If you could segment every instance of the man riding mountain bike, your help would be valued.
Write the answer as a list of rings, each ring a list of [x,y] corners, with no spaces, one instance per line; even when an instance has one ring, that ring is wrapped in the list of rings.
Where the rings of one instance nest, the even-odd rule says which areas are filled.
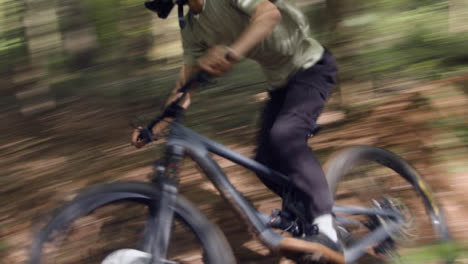
[[[343,255],[343,250],[336,231],[331,213],[333,201],[326,179],[318,161],[307,144],[307,139],[316,127],[316,122],[333,87],[336,82],[337,66],[332,56],[323,46],[310,36],[308,23],[301,12],[285,0],[270,1],[266,0],[178,0],[179,16],[184,53],[184,64],[181,70],[179,79],[167,102],[168,106],[182,95],[177,91],[184,83],[201,70],[216,76],[224,75],[238,62],[244,58],[252,59],[258,62],[265,73],[269,86],[269,99],[263,112],[259,134],[256,160],[273,169],[280,171],[292,179],[297,195],[305,207],[311,222],[319,229],[303,239],[326,247]],[[174,0],[156,0],[145,4],[148,8],[156,12],[163,18],[167,17],[174,5]],[[192,87],[189,92],[172,111],[182,111],[190,105],[190,98],[196,87]],[[132,142],[138,149],[146,144],[141,138],[142,129],[136,129],[132,136]],[[279,196],[286,191],[259,174],[260,179]],[[147,133],[156,135],[166,128],[168,122],[160,122]],[[189,12],[183,17],[183,5],[189,5]]]

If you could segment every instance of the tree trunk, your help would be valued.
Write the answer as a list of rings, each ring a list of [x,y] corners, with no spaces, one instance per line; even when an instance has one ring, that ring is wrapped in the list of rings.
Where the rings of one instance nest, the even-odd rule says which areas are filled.
[[[20,110],[23,115],[31,115],[55,108],[56,103],[50,92],[50,83],[48,65],[48,58],[52,55],[58,53],[61,47],[61,36],[58,27],[58,23],[54,1],[49,1],[41,0],[37,1],[31,0],[26,0],[26,9],[23,19],[23,26],[25,30],[29,59],[27,64],[16,68],[13,80],[17,87],[16,96],[21,106]]]
[[[464,0],[451,0],[450,3],[450,8],[449,13],[450,11],[449,24],[449,30],[453,33],[468,32],[468,25],[467,21],[468,15],[468,1]]]
[[[61,26],[64,40],[63,47],[66,54],[71,57],[70,61],[72,70],[79,70],[88,66],[92,63],[93,52],[97,47],[98,45],[95,27],[90,25],[86,16],[86,12],[82,1],[70,0],[60,0],[60,17],[64,18],[61,22]]]

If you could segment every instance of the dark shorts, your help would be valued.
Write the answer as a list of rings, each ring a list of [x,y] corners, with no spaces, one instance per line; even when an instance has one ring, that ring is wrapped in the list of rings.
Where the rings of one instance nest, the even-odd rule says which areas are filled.
[[[266,104],[261,120],[261,127],[258,137],[258,147],[256,159],[266,165],[287,175],[291,178],[296,189],[306,204],[312,217],[331,212],[332,200],[324,174],[318,161],[307,144],[307,139],[317,120],[333,87],[336,83],[337,69],[336,61],[329,52],[325,51],[321,59],[312,67],[299,71],[290,78],[286,86],[269,92],[270,99]],[[284,186],[278,186],[259,175],[260,179],[272,190],[280,196],[284,193]]]

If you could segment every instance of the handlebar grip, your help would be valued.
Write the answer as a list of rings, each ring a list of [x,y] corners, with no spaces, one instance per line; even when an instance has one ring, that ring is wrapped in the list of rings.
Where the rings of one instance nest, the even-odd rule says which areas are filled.
[[[138,139],[144,141],[146,143],[152,142],[154,139],[153,140],[153,135],[150,129],[146,127],[142,128],[140,128],[139,131]]]
[[[173,102],[165,108],[163,113],[162,114],[162,115],[155,119],[145,128],[151,136],[150,138],[153,139],[152,130],[153,127],[162,120],[167,117],[173,118],[177,119],[181,117],[185,109],[178,105],[179,101],[180,103],[180,97],[179,99]]]
[[[162,118],[169,117],[176,118],[180,116],[184,111],[185,109],[177,104],[181,101],[179,100],[177,100],[173,102],[168,106],[166,107],[161,117]]]
[[[202,83],[208,81],[208,80],[211,76],[210,74],[204,71],[201,71],[198,73],[184,84],[178,91],[179,92],[184,93],[190,88],[191,88],[194,83]]]
[[[162,115],[151,122],[147,128],[140,129],[140,134],[137,138],[146,142],[150,142],[153,141],[152,128],[159,122],[163,119],[167,117],[171,117],[176,119],[180,118],[184,110],[185,109],[178,105],[189,88],[195,83],[199,83],[207,81],[211,75],[204,71],[201,71],[198,73],[183,85],[178,91],[179,92],[184,93],[184,95],[180,97],[168,106],[164,108],[164,111]]]

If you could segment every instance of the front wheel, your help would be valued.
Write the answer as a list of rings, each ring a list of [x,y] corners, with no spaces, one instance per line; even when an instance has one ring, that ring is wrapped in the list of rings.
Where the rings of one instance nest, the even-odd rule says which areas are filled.
[[[134,182],[120,182],[93,187],[79,196],[62,208],[33,241],[31,256],[31,263],[35,264],[46,263],[100,263],[111,253],[123,248],[136,248],[143,250],[141,238],[145,230],[145,226],[149,212],[160,196],[158,188],[150,184]],[[186,200],[179,196],[174,207],[175,218],[172,226],[171,239],[169,243],[168,256],[164,263],[236,263],[230,247],[221,231],[215,226],[192,205]]]
[[[430,188],[416,171],[406,162],[395,154],[380,148],[364,146],[359,146],[346,149],[333,157],[329,163],[326,175],[330,189],[335,198],[335,204],[340,205],[355,205],[369,207],[377,207],[399,211],[405,217],[405,221],[398,232],[382,243],[374,247],[373,253],[393,258],[399,255],[394,250],[398,249],[403,256],[417,250],[420,245],[430,242],[443,242],[450,241],[450,233],[441,209],[438,205]],[[377,216],[355,216],[354,219],[365,224],[360,227],[356,225],[351,232],[351,241],[356,241],[378,227],[385,224],[385,219]],[[451,261],[444,257],[441,261],[432,263],[450,263]]]

